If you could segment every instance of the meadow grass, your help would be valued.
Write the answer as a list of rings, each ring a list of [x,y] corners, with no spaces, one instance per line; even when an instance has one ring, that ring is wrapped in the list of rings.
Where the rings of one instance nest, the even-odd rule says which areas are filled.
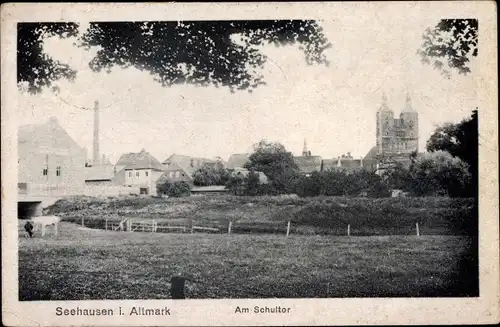
[[[71,223],[61,222],[57,237],[49,232],[43,239],[37,233],[33,239],[22,238],[21,223],[19,230],[19,300],[170,299],[170,278],[175,275],[185,276],[197,282],[187,282],[186,297],[191,299],[210,298],[269,298],[368,297],[418,297],[473,296],[477,290],[470,283],[470,270],[464,269],[464,259],[470,251],[470,238],[453,236],[382,236],[360,237],[316,236],[293,235],[287,238],[276,234],[164,234],[117,232],[87,229]]]
[[[87,221],[86,225],[95,228],[104,228],[104,219],[117,223],[124,217],[130,217],[144,219],[157,219],[161,224],[174,225],[188,225],[192,222],[196,225],[227,230],[229,221],[233,221],[233,233],[253,233],[258,232],[285,233],[288,220],[292,221],[292,234],[307,234],[346,235],[347,225],[350,225],[351,235],[365,236],[376,235],[414,235],[417,222],[423,235],[462,235],[473,236],[477,235],[477,206],[474,199],[461,199],[441,197],[407,198],[385,198],[381,199],[337,197],[324,197],[302,198],[286,196],[243,197],[224,195],[223,196],[174,198],[165,199],[146,197],[95,198],[87,197],[75,197],[62,200],[47,209],[49,213],[63,216],[66,221],[80,223],[82,217]]]

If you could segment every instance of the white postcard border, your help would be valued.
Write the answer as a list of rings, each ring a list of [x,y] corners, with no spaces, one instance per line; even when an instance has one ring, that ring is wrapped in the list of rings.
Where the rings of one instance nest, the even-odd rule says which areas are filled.
[[[490,323],[499,321],[499,277],[498,154],[498,121],[497,36],[496,7],[494,2],[484,1],[442,2],[260,3],[182,4],[178,3],[160,4],[2,4],[1,41],[2,49],[1,64],[2,78],[1,109],[2,181],[2,317],[4,325],[31,326],[49,325],[54,326],[99,326],[242,325],[296,325],[461,324]],[[388,16],[423,12],[437,18],[479,18],[479,43],[477,88],[481,106],[479,111],[480,133],[480,196],[479,200],[480,216],[479,222],[480,238],[480,298],[386,298],[318,299],[212,300],[82,301],[18,302],[17,273],[18,258],[16,208],[17,188],[16,146],[17,122],[23,117],[16,117],[16,23],[23,21],[74,21],[181,20],[264,19],[335,19],[335,15],[382,14]],[[72,317],[56,316],[55,311],[58,306],[66,308],[111,308],[139,306],[150,308],[166,306],[171,309],[172,316],[116,316]],[[234,314],[236,306],[251,308],[256,305],[291,307],[291,314]]]

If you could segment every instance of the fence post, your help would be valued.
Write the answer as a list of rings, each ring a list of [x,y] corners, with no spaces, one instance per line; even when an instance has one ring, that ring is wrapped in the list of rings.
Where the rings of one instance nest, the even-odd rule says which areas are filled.
[[[350,236],[350,224],[348,224],[347,229],[347,236]]]
[[[84,227],[84,218],[82,215],[82,218],[81,223],[82,227]]]
[[[417,236],[420,236],[419,225],[417,221],[416,226],[416,232]]]
[[[286,236],[288,237],[290,233],[291,220],[289,220],[287,225],[287,229]]]
[[[232,230],[232,220],[230,220],[229,223],[228,230],[228,234],[231,234]]]
[[[106,217],[105,224],[105,229],[107,232],[108,228],[108,217]]]

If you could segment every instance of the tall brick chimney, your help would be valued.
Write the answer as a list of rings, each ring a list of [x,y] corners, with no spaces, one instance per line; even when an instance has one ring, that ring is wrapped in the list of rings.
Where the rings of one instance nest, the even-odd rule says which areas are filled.
[[[100,161],[99,150],[99,104],[97,100],[94,103],[94,123],[93,144],[93,165],[99,165]]]

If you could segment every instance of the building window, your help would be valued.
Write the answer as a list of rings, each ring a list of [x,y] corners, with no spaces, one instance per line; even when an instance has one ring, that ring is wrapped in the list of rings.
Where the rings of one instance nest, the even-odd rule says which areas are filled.
[[[148,171],[146,171],[145,174],[146,177],[148,177]]]
[[[128,174],[130,178],[132,176],[132,172],[130,172]]]
[[[61,176],[61,168],[62,167],[58,166],[56,168],[56,176]]]
[[[173,176],[173,172],[169,172],[169,177],[172,178]]]
[[[140,173],[141,172],[136,172],[136,177],[139,177]]]
[[[47,176],[48,174],[48,167],[45,167],[43,170],[43,176]]]
[[[177,178],[180,177],[180,172],[178,171],[176,171],[176,176]]]

